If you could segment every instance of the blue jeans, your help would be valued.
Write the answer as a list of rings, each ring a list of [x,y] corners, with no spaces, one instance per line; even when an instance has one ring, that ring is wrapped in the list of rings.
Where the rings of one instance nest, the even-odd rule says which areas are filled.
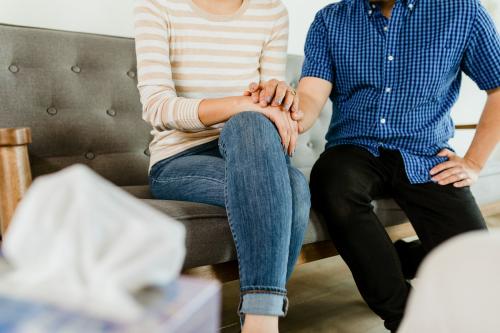
[[[285,316],[287,307],[286,283],[292,272],[299,255],[309,218],[310,204],[309,186],[302,173],[290,165],[289,159],[283,149],[280,138],[274,124],[261,114],[254,112],[245,112],[232,117],[225,125],[218,140],[201,145],[159,162],[152,167],[150,174],[150,183],[153,196],[158,199],[197,202],[220,206],[226,209],[230,226],[235,244],[239,263],[240,285],[242,296],[239,311],[240,315],[248,314],[278,316]]]

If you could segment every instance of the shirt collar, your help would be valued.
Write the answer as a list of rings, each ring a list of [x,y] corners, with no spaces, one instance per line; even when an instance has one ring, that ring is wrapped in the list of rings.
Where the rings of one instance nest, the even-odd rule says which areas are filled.
[[[406,4],[407,9],[411,11],[415,8],[418,1],[419,0],[396,0],[396,2],[402,2]],[[363,0],[365,4],[365,6],[367,10],[370,14],[373,13],[374,7],[373,9],[371,2],[370,4],[370,0]]]

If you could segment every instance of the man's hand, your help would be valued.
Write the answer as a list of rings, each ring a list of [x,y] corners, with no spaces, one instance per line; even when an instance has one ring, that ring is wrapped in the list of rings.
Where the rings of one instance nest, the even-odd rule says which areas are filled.
[[[449,160],[440,164],[433,168],[430,172],[433,181],[443,186],[453,184],[454,187],[459,188],[470,186],[476,182],[482,167],[473,161],[466,158],[461,158],[451,151],[447,149],[444,149],[437,155],[441,157],[448,157]]]
[[[283,111],[291,112],[293,121],[301,121],[304,115],[299,108],[299,97],[294,89],[287,84],[286,82],[273,79],[269,81],[260,83],[261,84],[254,83],[250,84],[248,90],[244,92],[244,96],[251,96],[254,103],[264,107],[271,106],[276,107],[280,106]]]

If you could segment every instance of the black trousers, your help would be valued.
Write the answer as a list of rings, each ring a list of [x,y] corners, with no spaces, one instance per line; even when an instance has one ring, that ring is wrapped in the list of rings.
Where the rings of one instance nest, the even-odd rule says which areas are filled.
[[[400,262],[393,245],[384,228],[373,211],[372,200],[391,196],[406,213],[418,235],[424,249],[428,252],[447,239],[467,231],[485,229],[486,225],[476,202],[469,188],[458,189],[452,186],[442,186],[434,183],[418,184],[412,185],[407,178],[402,157],[398,151],[383,150],[380,157],[375,157],[363,148],[349,145],[335,147],[324,152],[313,168],[311,176],[312,205],[324,216],[337,249],[351,270],[360,293],[372,310],[384,320],[387,329],[395,331],[401,322],[409,291],[409,286],[403,276]]]

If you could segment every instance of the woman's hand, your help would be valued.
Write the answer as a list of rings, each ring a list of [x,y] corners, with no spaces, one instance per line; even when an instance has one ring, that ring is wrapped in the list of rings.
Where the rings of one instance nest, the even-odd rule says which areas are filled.
[[[302,120],[303,114],[299,108],[299,97],[296,91],[284,81],[279,81],[274,79],[269,81],[259,83],[261,84],[253,83],[250,84],[248,90],[244,92],[244,96],[250,96],[255,104],[258,104],[262,107],[272,106],[276,107],[280,106],[283,111],[291,112],[293,120],[298,121]]]
[[[299,127],[298,122],[294,120],[289,112],[284,112],[281,107],[271,106],[263,107],[259,104],[254,104],[252,100],[248,96],[243,98],[243,108],[247,111],[253,111],[261,113],[273,122],[277,129],[281,139],[284,151],[291,156],[294,154],[299,133]]]

